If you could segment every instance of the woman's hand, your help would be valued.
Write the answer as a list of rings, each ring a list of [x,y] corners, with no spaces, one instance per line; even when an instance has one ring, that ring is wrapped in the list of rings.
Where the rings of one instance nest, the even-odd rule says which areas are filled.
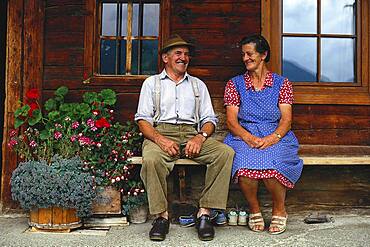
[[[265,149],[279,142],[280,140],[275,134],[271,134],[271,135],[266,136],[262,138],[261,139],[261,146],[257,148],[261,149]]]
[[[247,137],[243,138],[243,141],[247,143],[250,147],[255,148],[260,148],[263,144],[263,139],[253,135],[249,134]]]

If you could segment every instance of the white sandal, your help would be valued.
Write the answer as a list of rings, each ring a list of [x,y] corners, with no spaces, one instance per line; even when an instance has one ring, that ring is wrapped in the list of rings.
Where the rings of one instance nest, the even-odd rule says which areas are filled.
[[[271,222],[269,228],[269,233],[273,235],[281,234],[282,233],[286,230],[287,224],[286,225],[287,221],[288,215],[286,217],[280,216],[272,216]],[[272,228],[276,228],[279,230],[277,231],[272,231]]]
[[[262,216],[261,212],[253,214],[249,214],[249,218],[248,225],[251,230],[255,232],[260,232],[264,231],[265,223],[264,225],[264,220]],[[263,229],[259,229],[260,226]]]

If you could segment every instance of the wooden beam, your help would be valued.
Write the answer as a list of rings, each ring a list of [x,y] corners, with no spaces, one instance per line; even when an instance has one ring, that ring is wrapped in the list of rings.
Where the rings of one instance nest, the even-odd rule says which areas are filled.
[[[9,138],[7,133],[14,127],[14,112],[19,105],[18,101],[23,99],[26,91],[32,88],[42,90],[43,68],[43,41],[44,7],[44,1],[34,0],[16,0],[8,2],[8,28],[7,28],[6,85],[5,113],[4,120],[4,136],[2,145],[3,157],[2,163],[1,202],[5,208],[13,208],[17,205],[11,199],[10,182],[12,171],[17,167],[17,156],[8,147]]]
[[[3,139],[2,146],[2,151],[3,155],[2,160],[1,201],[4,207],[14,207],[16,204],[11,200],[10,185],[11,172],[16,168],[17,162],[17,156],[6,146],[9,141],[9,131],[14,125],[13,115],[18,105],[17,101],[21,98],[23,79],[22,74],[23,64],[20,62],[24,60],[22,56],[23,48],[23,0],[16,0],[8,2],[7,33],[6,65],[6,84],[5,91],[6,95],[5,99]]]

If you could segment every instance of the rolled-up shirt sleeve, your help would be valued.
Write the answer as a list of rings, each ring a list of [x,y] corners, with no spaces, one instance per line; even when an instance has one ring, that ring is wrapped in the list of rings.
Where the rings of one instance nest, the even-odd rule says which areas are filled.
[[[140,94],[138,106],[137,111],[135,115],[135,121],[144,120],[148,122],[153,125],[154,109],[155,108],[153,98],[153,92],[154,76],[147,78],[143,83]]]
[[[214,111],[212,104],[211,98],[205,83],[198,79],[198,83],[200,91],[200,98],[201,96],[200,105],[200,126],[203,126],[205,123],[210,122],[216,127],[218,122],[218,120],[217,116]]]

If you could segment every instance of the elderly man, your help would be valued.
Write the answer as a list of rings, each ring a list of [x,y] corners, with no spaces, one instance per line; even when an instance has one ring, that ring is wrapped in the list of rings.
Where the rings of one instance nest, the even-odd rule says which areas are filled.
[[[145,138],[143,145],[143,163],[141,171],[141,177],[145,185],[148,194],[149,208],[150,213],[157,215],[149,234],[151,240],[160,241],[164,240],[169,230],[168,208],[167,201],[167,177],[174,167],[174,161],[183,155],[207,166],[204,189],[201,194],[196,222],[196,227],[198,231],[198,237],[202,240],[212,240],[214,236],[214,229],[210,220],[210,208],[225,209],[228,195],[229,182],[234,151],[227,146],[210,137],[214,131],[217,121],[211,102],[210,96],[206,86],[203,81],[188,74],[187,69],[190,59],[190,52],[195,47],[176,34],[165,42],[160,52],[165,68],[160,74],[147,78],[142,85],[138,107],[135,119],[138,123],[139,127]]]

